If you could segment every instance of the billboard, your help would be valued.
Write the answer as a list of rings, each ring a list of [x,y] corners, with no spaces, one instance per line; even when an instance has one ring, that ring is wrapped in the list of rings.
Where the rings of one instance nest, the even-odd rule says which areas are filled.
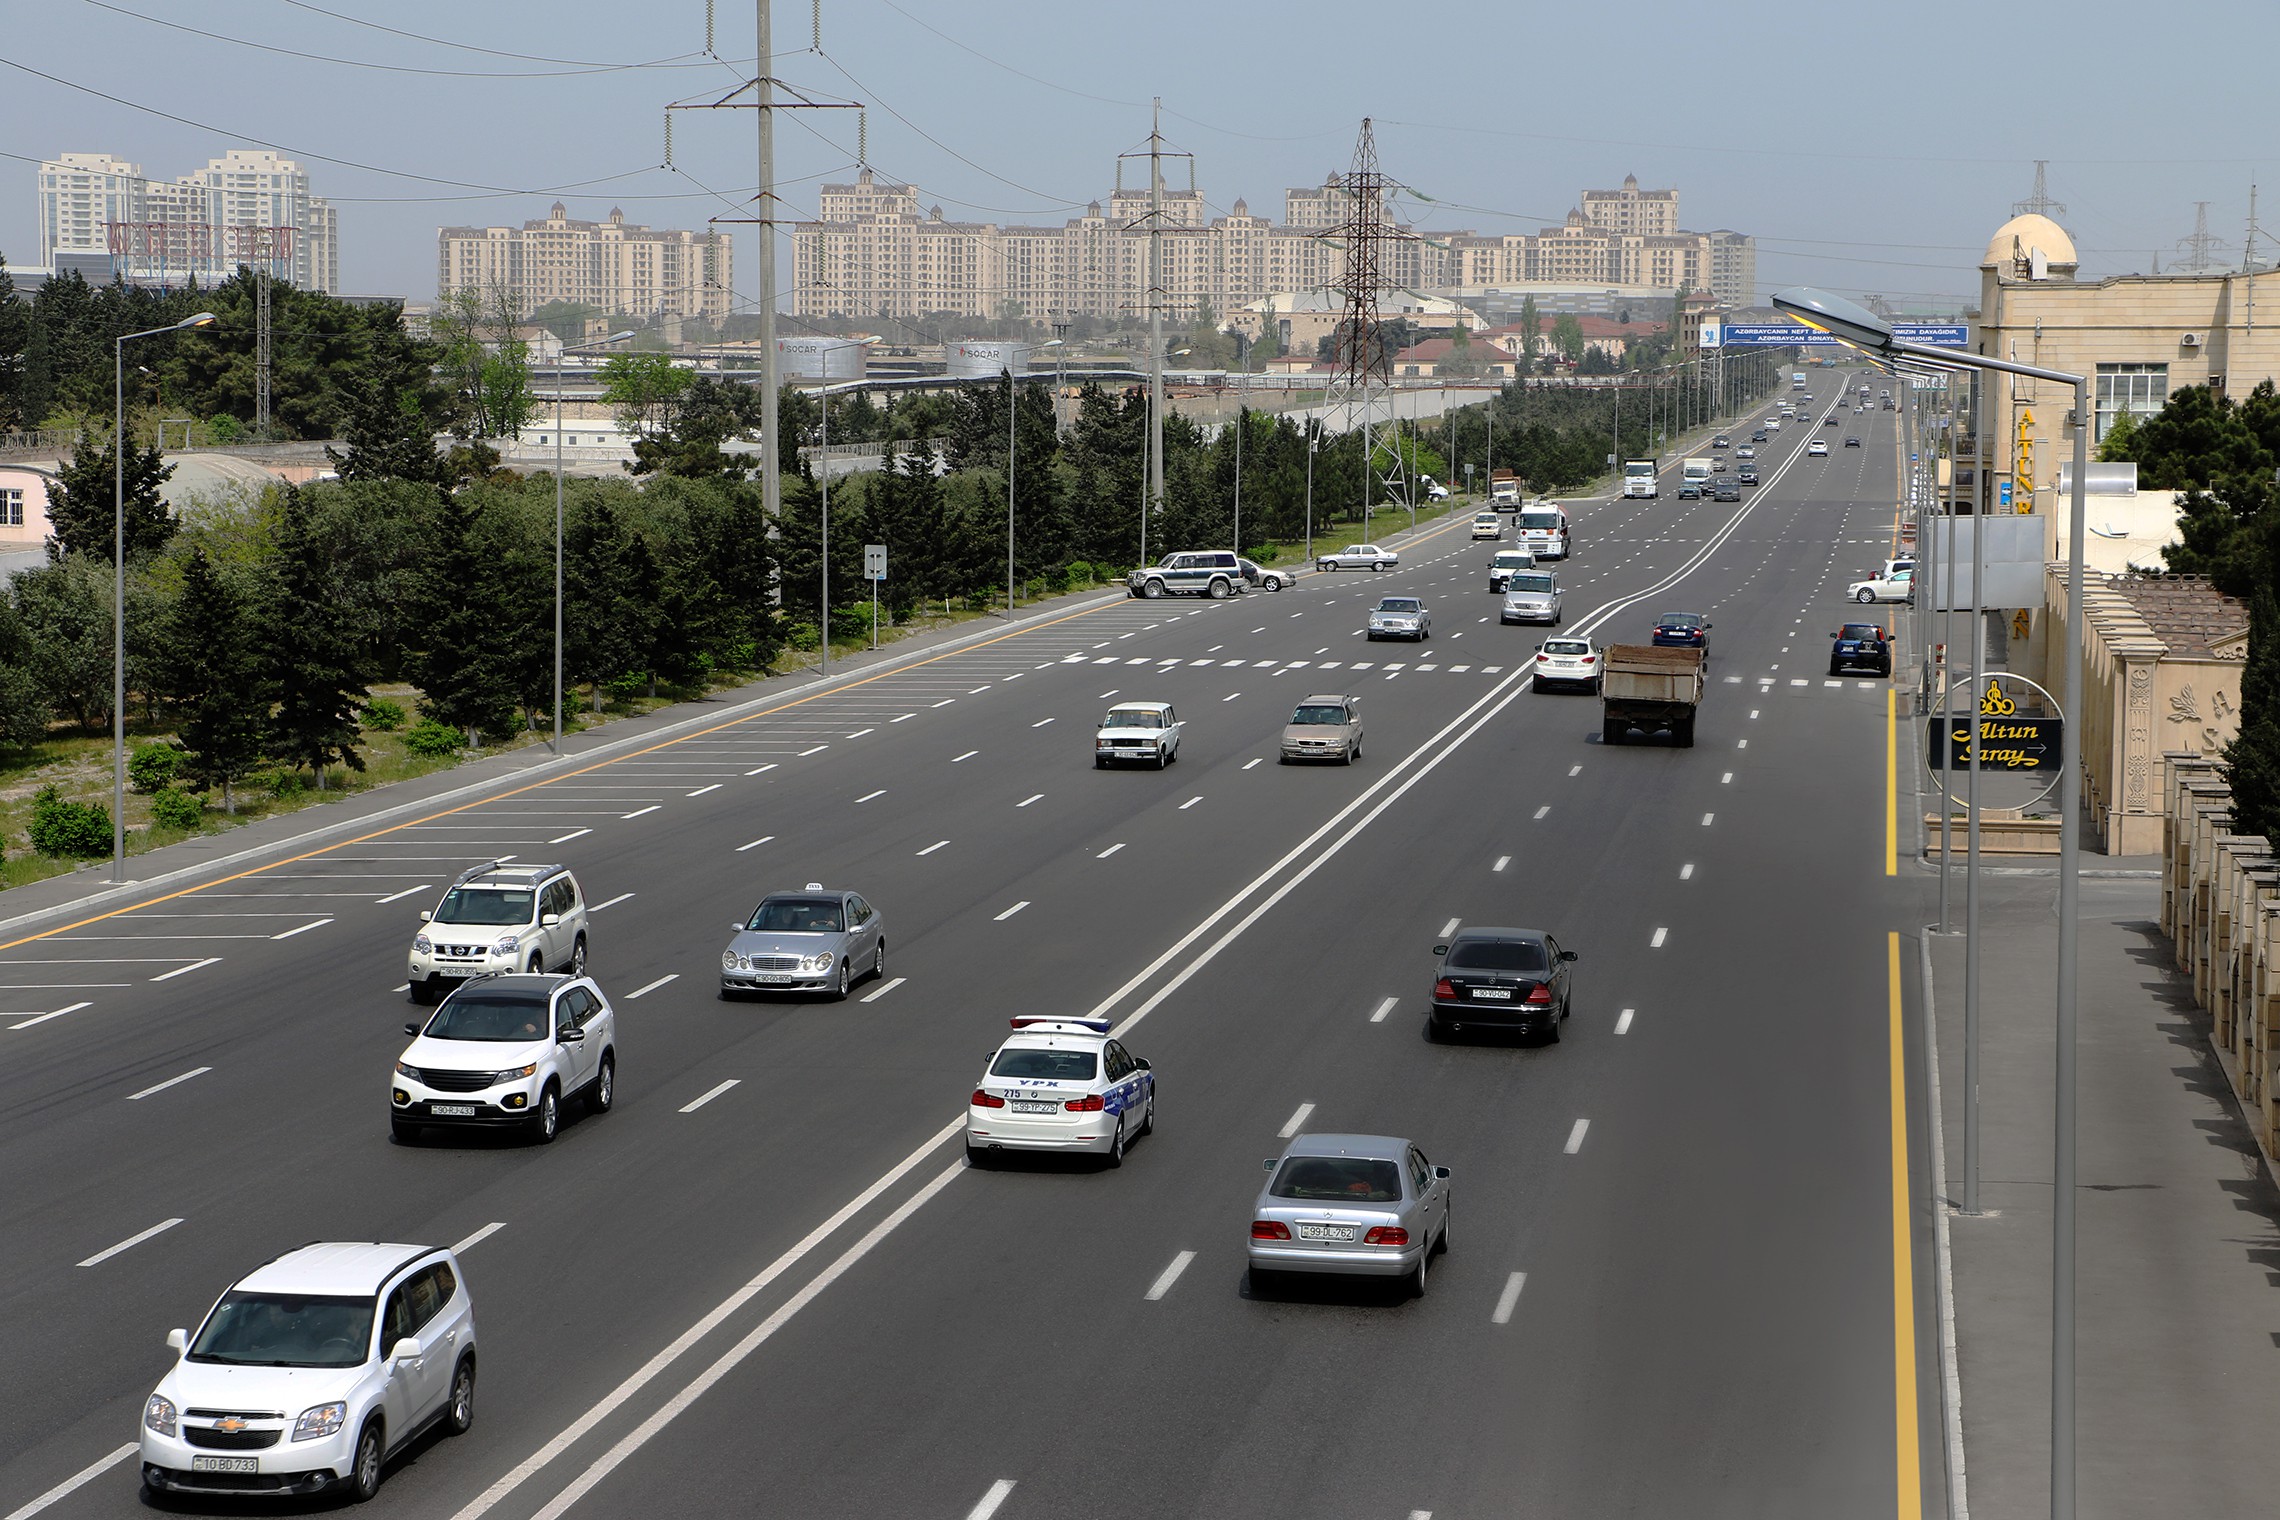
[[[1722,347],[1732,349],[1793,347],[1818,348],[1843,346],[1834,337],[1799,323],[1787,322],[1756,324],[1704,322],[1701,343],[1704,348]],[[1967,326],[1963,323],[1900,323],[1893,323],[1894,336],[1905,341],[1930,346],[1961,348],[1967,345]]]

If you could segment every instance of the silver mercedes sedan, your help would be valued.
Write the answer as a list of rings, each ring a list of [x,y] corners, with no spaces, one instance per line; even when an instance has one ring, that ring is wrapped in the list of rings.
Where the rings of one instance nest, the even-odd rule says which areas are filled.
[[[1255,1201],[1247,1254],[1253,1290],[1270,1288],[1283,1273],[1303,1273],[1407,1278],[1412,1295],[1424,1294],[1431,1256],[1447,1249],[1451,1171],[1431,1165],[1417,1144],[1400,1138],[1347,1134],[1314,1134],[1295,1137],[1281,1156],[1265,1161],[1269,1179]]]
[[[883,976],[885,945],[882,914],[858,894],[811,883],[802,891],[772,893],[762,900],[747,920],[731,924],[734,936],[722,955],[720,993],[724,999],[755,991],[820,991],[844,1000],[853,982],[864,976]]]

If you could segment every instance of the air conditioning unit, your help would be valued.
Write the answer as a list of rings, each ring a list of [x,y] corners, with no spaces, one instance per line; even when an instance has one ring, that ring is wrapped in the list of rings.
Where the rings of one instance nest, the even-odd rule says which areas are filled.
[[[2181,346],[2187,348],[2197,348],[2203,345],[2205,335],[2195,332],[2187,332],[2181,335],[2180,342]]]

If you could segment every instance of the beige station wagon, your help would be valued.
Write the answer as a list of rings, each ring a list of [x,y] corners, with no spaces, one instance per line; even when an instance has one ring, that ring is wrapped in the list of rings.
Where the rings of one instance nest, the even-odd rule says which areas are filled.
[[[1336,760],[1348,765],[1359,759],[1363,728],[1358,709],[1358,699],[1346,695],[1322,694],[1305,697],[1297,706],[1280,739],[1279,763],[1301,760]]]

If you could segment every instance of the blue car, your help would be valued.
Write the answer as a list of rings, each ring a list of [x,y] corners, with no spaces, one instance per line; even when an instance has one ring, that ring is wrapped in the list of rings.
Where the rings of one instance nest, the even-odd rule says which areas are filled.
[[[1892,668],[1891,645],[1886,630],[1877,625],[1864,623],[1846,623],[1834,634],[1828,674],[1834,678],[1849,669],[1869,669],[1881,676],[1890,676]]]
[[[1660,616],[1651,638],[1651,643],[1656,646],[1702,649],[1707,654],[1707,632],[1711,626],[1710,620],[1700,614],[1672,613]]]

